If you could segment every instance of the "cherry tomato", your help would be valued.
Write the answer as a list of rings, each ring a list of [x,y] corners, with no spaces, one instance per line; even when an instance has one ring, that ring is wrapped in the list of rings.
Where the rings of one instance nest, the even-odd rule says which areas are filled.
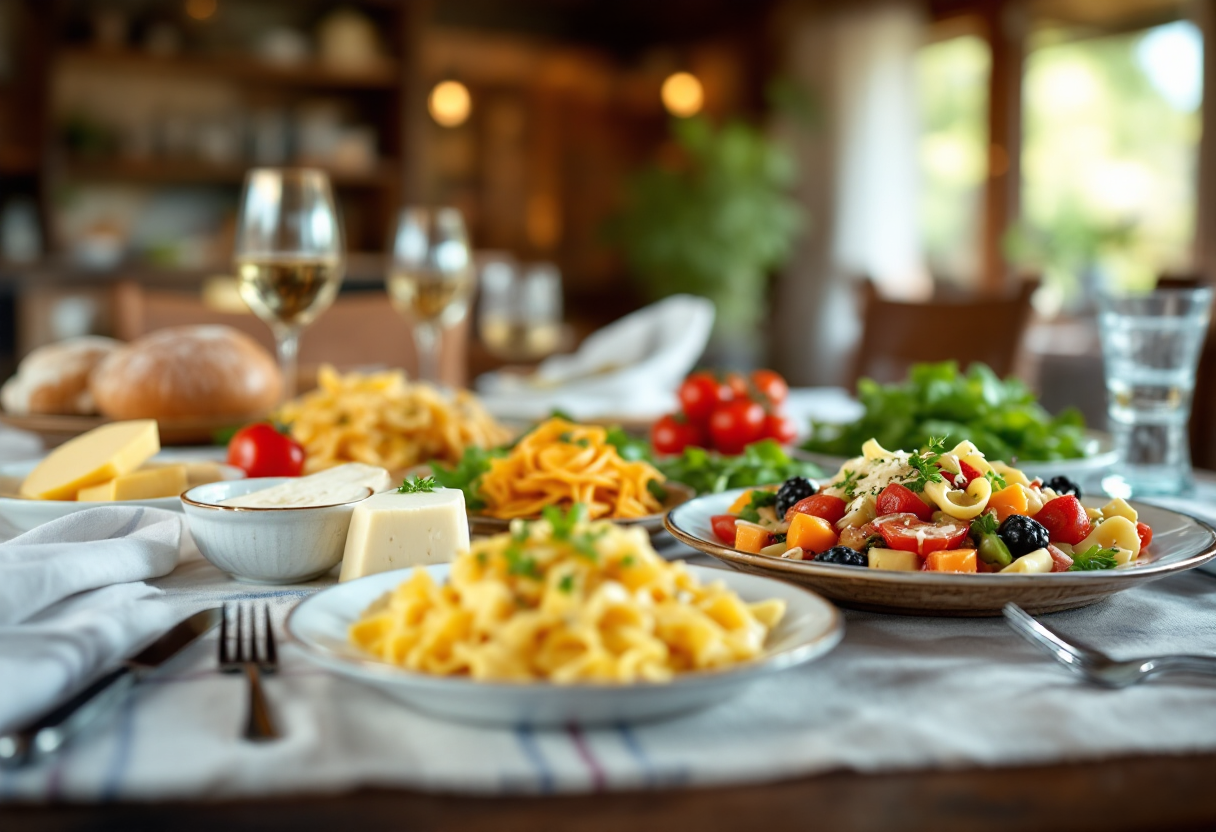
[[[788,445],[793,443],[797,436],[797,427],[793,420],[781,413],[770,413],[766,415],[763,431],[763,437],[773,439],[781,444]]]
[[[934,509],[928,505],[913,492],[904,485],[893,482],[884,488],[876,500],[876,515],[881,516],[904,513],[914,514],[920,521],[930,521]]]
[[[1090,534],[1091,526],[1090,521],[1080,501],[1074,495],[1064,495],[1048,501],[1033,518],[1047,529],[1051,541],[1068,543],[1074,545],[1079,543]]]
[[[919,520],[913,513],[888,515],[878,518],[872,522],[882,536],[887,546],[892,549],[914,552],[923,556],[936,551],[958,548],[967,537],[969,530],[968,524],[950,519],[944,519],[936,523],[926,523]]]
[[[651,429],[651,443],[658,454],[680,454],[690,445],[705,445],[701,430],[681,415],[675,414],[669,414],[658,420]]]
[[[746,400],[737,400],[721,405],[715,409],[710,418],[709,428],[714,447],[723,454],[732,455],[741,454],[746,445],[762,438],[766,415],[763,408],[757,403]]]
[[[243,469],[248,477],[295,477],[301,474],[305,458],[304,448],[291,437],[278,431],[270,423],[255,423],[244,427],[237,431],[229,442],[227,460],[228,464]]]
[[[733,395],[729,387],[709,373],[697,372],[688,376],[681,385],[678,391],[678,395],[684,414],[693,422],[703,424],[707,422],[715,409],[721,404],[732,399]]]
[[[1136,522],[1136,529],[1140,540],[1141,550],[1145,549],[1150,545],[1153,538],[1153,533],[1151,527],[1142,522]]]
[[[788,521],[792,519],[794,515],[801,513],[819,517],[834,525],[842,519],[846,512],[846,504],[844,500],[838,497],[824,494],[816,494],[805,498],[794,504],[787,512],[784,519]]]
[[[765,369],[753,371],[751,377],[752,386],[771,403],[776,406],[782,404],[787,399],[789,390],[788,385],[782,376],[774,371]]]
[[[718,539],[727,545],[734,546],[736,535],[736,522],[737,518],[732,515],[727,514],[711,516],[711,526],[714,533]]]
[[[1067,572],[1073,563],[1073,558],[1060,550],[1053,545],[1049,544],[1047,549],[1053,560],[1053,567],[1052,572]]]
[[[731,372],[726,377],[726,383],[734,398],[739,399],[752,399],[751,390],[745,377],[738,373]]]

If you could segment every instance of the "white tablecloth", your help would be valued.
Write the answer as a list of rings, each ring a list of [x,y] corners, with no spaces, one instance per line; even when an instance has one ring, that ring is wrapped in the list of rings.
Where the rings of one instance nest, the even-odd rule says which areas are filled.
[[[80,739],[54,760],[19,772],[0,772],[0,799],[79,801],[249,796],[302,792],[332,792],[373,785],[495,794],[568,792],[761,781],[843,769],[871,772],[938,767],[999,766],[1081,760],[1140,753],[1216,751],[1216,684],[1169,677],[1117,692],[1090,687],[1022,641],[999,619],[912,618],[847,611],[843,644],[823,660],[757,684],[741,696],[702,712],[662,723],[591,730],[494,729],[449,723],[412,711],[377,692],[316,669],[289,644],[281,650],[282,671],[266,685],[285,737],[276,743],[250,744],[238,740],[245,702],[243,678],[216,673],[214,633],[165,668],[161,675],[137,689],[113,719]],[[1050,616],[1051,624],[1119,655],[1216,651],[1216,577],[1194,572],[1126,592],[1091,608]],[[177,570],[152,584],[165,590],[182,615],[226,601],[267,601],[279,622],[299,599],[332,582],[332,577],[301,586],[266,588],[233,582],[205,562],[191,546]],[[1206,486],[1188,507],[1216,519],[1216,487]]]

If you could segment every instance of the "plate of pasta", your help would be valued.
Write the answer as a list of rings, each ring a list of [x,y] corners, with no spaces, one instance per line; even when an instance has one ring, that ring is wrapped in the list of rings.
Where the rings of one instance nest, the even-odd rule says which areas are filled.
[[[941,439],[918,451],[889,451],[870,439],[859,457],[848,460],[822,484],[795,477],[776,487],[741,489],[700,497],[670,512],[665,525],[678,540],[744,571],[779,577],[805,585],[840,603],[866,609],[913,614],[998,615],[1009,601],[1040,614],[1092,604],[1125,589],[1198,566],[1216,556],[1216,532],[1204,521],[1160,507],[1107,498],[1085,499],[1080,485],[1061,475],[1045,481],[998,460],[989,460],[968,440],[948,448]]]
[[[610,430],[602,426],[581,424],[555,417],[535,425],[512,445],[487,451],[471,447],[454,467],[433,461],[426,473],[432,473],[441,486],[463,489],[469,511],[470,529],[475,536],[504,532],[515,519],[537,519],[548,507],[567,511],[577,504],[585,506],[590,520],[610,520],[622,526],[640,526],[653,536],[663,533],[663,514],[690,499],[695,492],[684,484],[670,481],[646,459],[630,459],[611,441]]]
[[[799,587],[762,577],[666,561],[655,552],[644,529],[585,519],[584,509],[550,511],[541,521],[513,521],[509,532],[475,541],[451,563],[382,573],[332,587],[301,602],[288,617],[287,630],[311,660],[332,671],[379,688],[419,710],[460,721],[505,725],[590,725],[660,719],[721,703],[760,678],[812,661],[835,647],[843,633],[842,616],[828,601]]]

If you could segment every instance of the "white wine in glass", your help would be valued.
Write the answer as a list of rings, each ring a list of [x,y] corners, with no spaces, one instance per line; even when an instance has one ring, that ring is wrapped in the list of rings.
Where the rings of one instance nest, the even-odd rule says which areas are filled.
[[[459,211],[453,208],[407,208],[401,212],[393,247],[393,261],[385,284],[391,301],[397,311],[411,321],[418,354],[419,376],[423,381],[439,383],[439,346],[443,330],[460,322],[467,313],[474,286],[474,279],[464,221]]]
[[[252,311],[272,328],[276,341],[285,399],[295,395],[299,341],[302,330],[331,305],[340,288],[344,271],[342,237],[336,208],[327,174],[313,169],[253,169],[248,173],[243,191],[234,257],[240,294]]]
[[[506,361],[522,363],[538,361],[558,351],[563,337],[561,278],[556,268],[547,264],[534,264],[520,269],[513,263],[500,261],[486,263],[481,275],[482,291],[478,324],[480,338],[490,352]]]

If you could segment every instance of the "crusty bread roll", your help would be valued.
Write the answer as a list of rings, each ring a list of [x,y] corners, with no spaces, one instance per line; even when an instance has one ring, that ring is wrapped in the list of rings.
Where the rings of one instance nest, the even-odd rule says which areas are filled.
[[[278,403],[283,383],[274,359],[250,337],[226,326],[182,326],[158,330],[133,341],[107,358],[94,371],[90,387],[101,413],[115,419],[157,418],[166,419],[261,415]]]
[[[122,346],[121,341],[99,336],[85,336],[65,340],[35,349],[19,364],[17,373],[0,388],[0,406],[9,413],[20,414],[92,415],[98,412],[89,388],[89,379],[93,370],[102,360]]]

